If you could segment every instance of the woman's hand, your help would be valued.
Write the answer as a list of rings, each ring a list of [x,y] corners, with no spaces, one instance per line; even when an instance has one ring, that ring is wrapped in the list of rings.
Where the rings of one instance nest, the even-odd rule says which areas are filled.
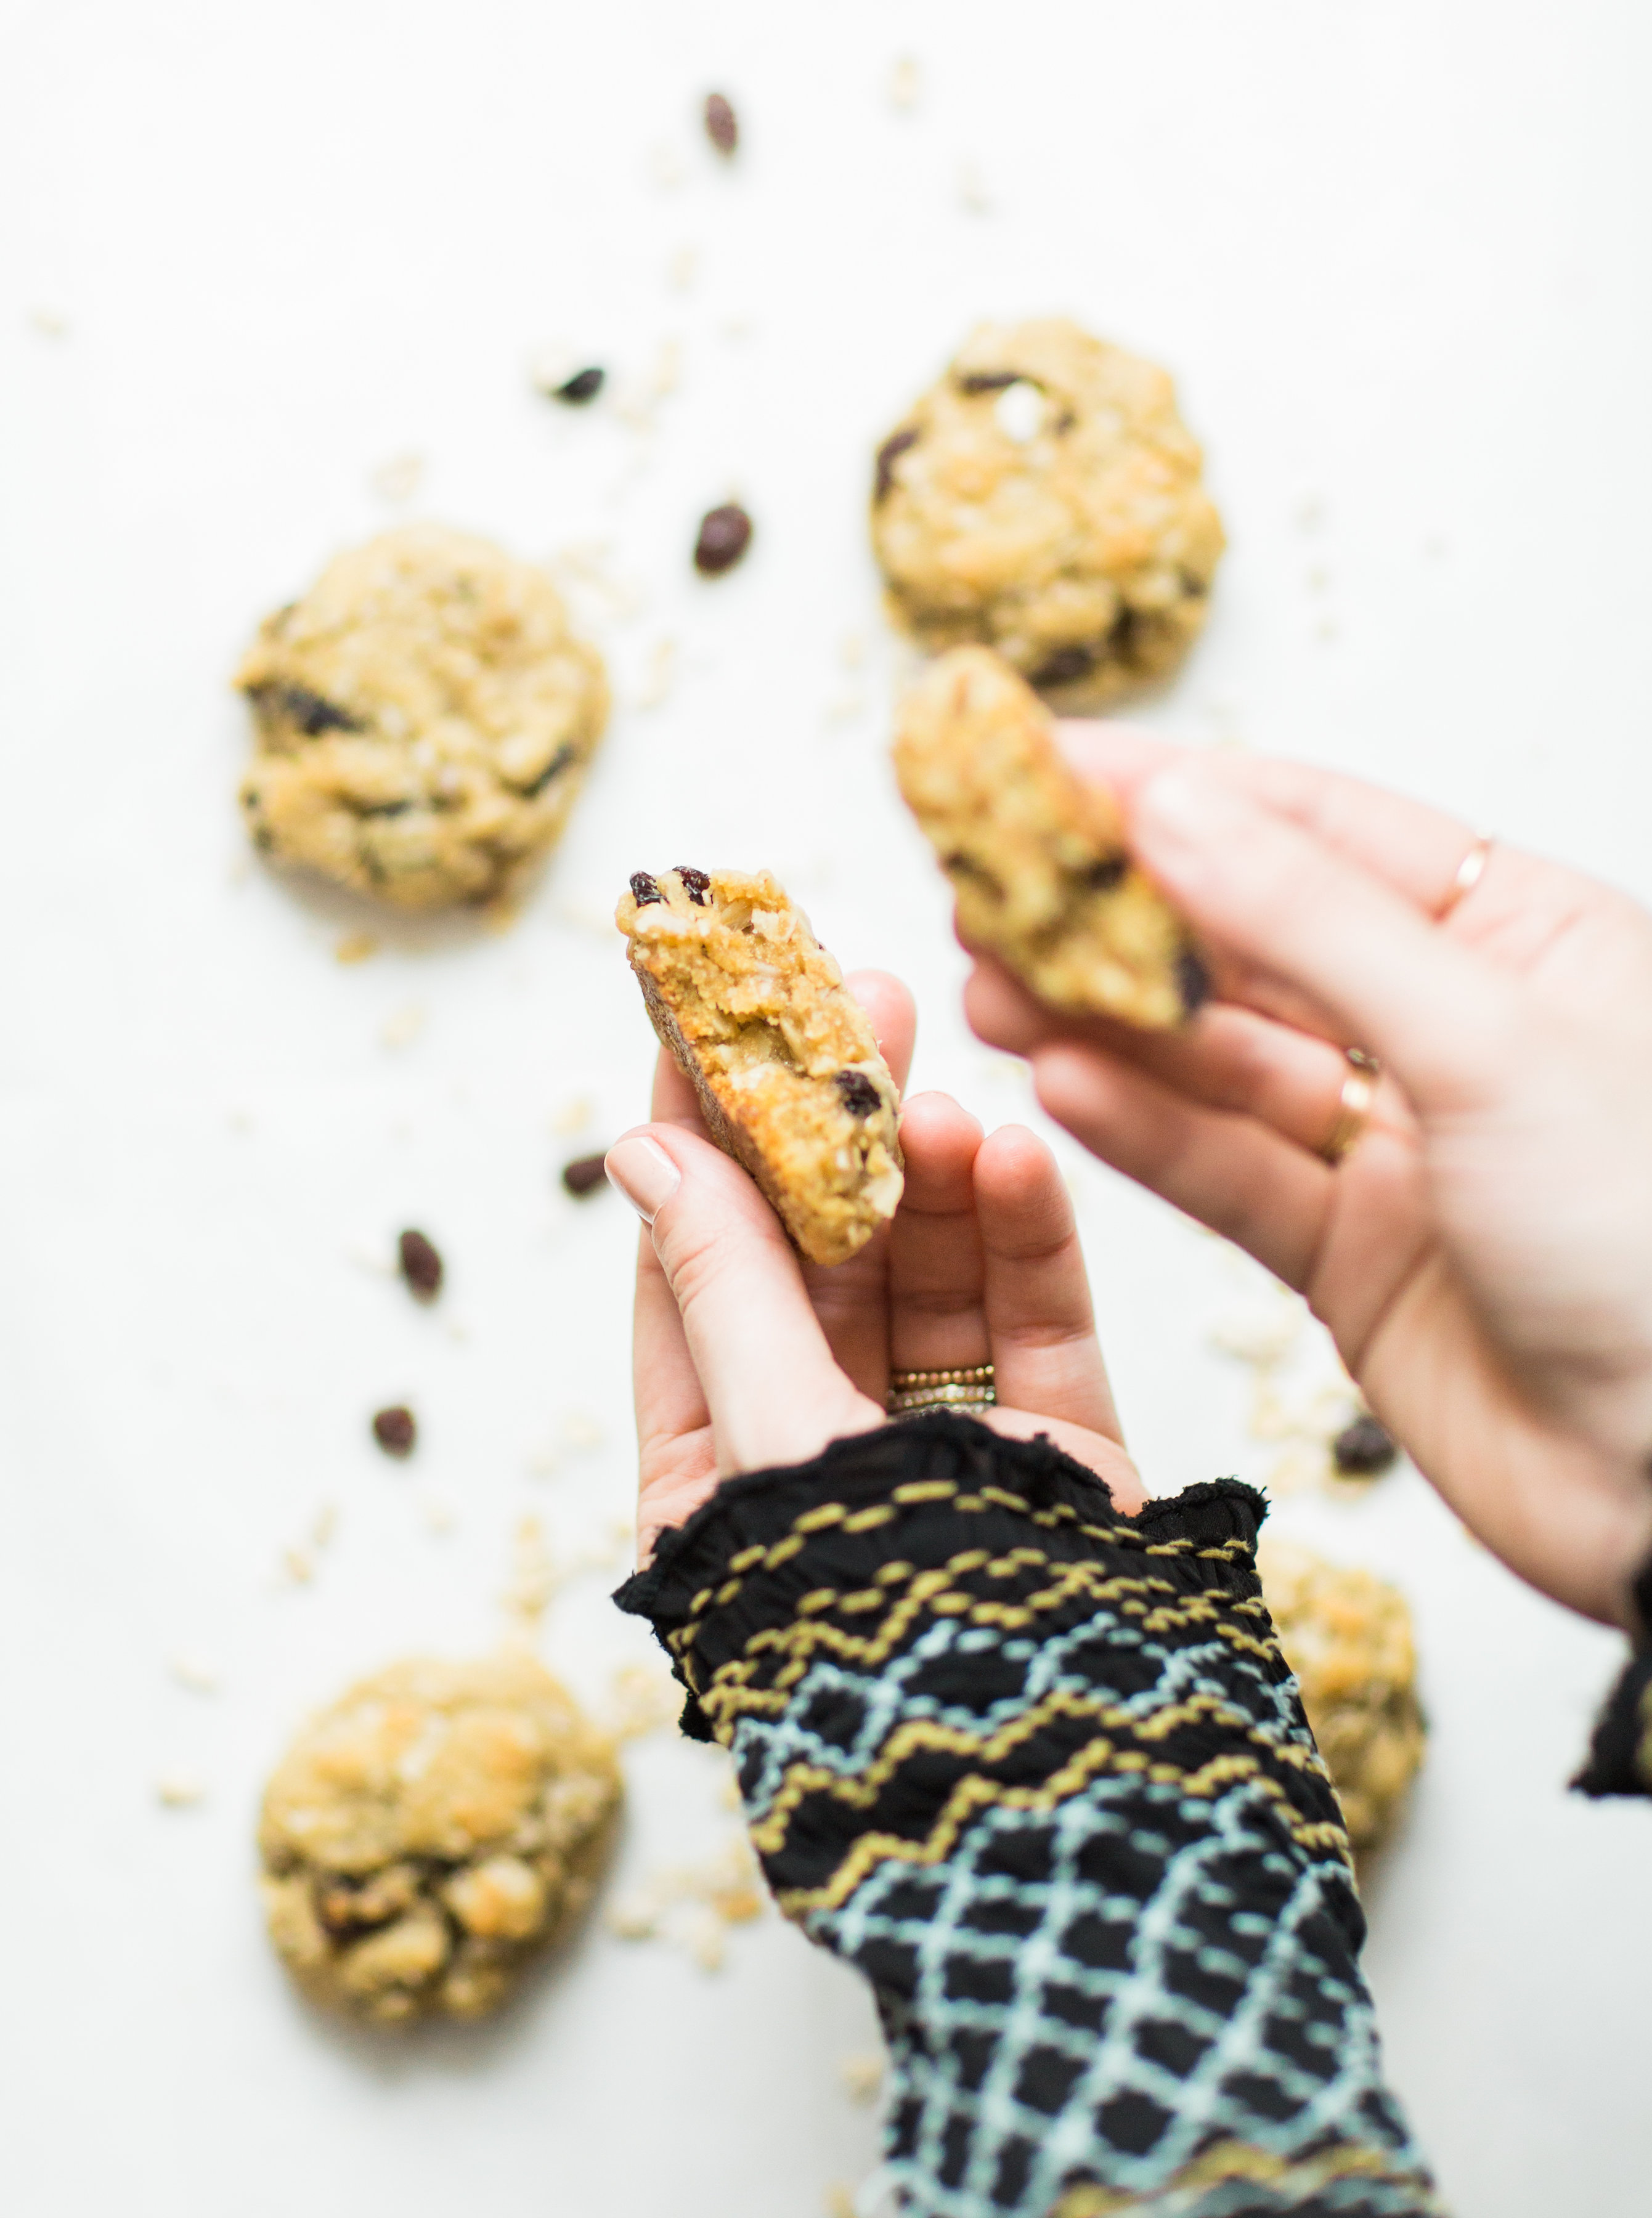
[[[809,1460],[834,1439],[883,1425],[890,1371],[995,1365],[998,1405],[983,1421],[1015,1437],[1041,1433],[1104,1478],[1121,1512],[1133,1514],[1146,1496],[1123,1444],[1093,1322],[1085,1270],[1065,1188],[1049,1150],[1028,1131],[1009,1126],[990,1136],[945,1094],[922,1094],[904,1107],[906,1193],[894,1222],[848,1263],[828,1270],[800,1263],[751,1179],[709,1141],[690,1086],[665,1054],[656,1070],[653,1121],[624,1136],[608,1153],[609,1176],[648,1222],[638,1252],[634,1363],[640,1458],[639,1555],[645,1562],[661,1530],[680,1525],[730,1474]],[[911,999],[894,978],[863,972],[848,982],[866,1009],[898,1084],[909,1069],[915,1024]]]
[[[983,1039],[1028,1056],[1042,1106],[1100,1156],[1239,1244],[1310,1300],[1376,1412],[1480,1538],[1531,1584],[1593,1617],[1632,1626],[1629,1584],[1652,1547],[1652,919],[1627,899],[1562,868],[1495,845],[1477,882],[1454,901],[1474,838],[1468,827],[1395,796],[1301,765],[1230,756],[1194,758],[1125,728],[1067,725],[1062,737],[1076,768],[1105,780],[1123,800],[1137,855],[1199,930],[1216,959],[1218,998],[1182,1036],[1148,1035],[1041,1007],[998,964],[981,958],[966,994],[970,1019]],[[1336,1127],[1350,1045],[1377,1056],[1384,1069],[1363,1136],[1334,1166],[1320,1154]]]

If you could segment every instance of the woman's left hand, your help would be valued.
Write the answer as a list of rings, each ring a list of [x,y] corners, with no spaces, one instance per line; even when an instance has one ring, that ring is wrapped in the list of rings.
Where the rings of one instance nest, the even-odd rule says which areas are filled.
[[[832,1440],[883,1425],[891,1372],[995,1366],[997,1403],[982,1421],[1017,1438],[1041,1433],[1105,1481],[1119,1511],[1133,1515],[1146,1494],[1125,1448],[1093,1321],[1085,1268],[1065,1185],[1050,1150],[1027,1129],[1008,1125],[990,1136],[947,1095],[930,1092],[904,1105],[906,1191],[894,1222],[848,1262],[828,1270],[800,1262],[753,1180],[711,1143],[689,1083],[663,1053],[656,1072],[652,1121],[625,1134],[607,1154],[610,1177],[644,1217],[636,1295],[634,1372],[640,1459],[639,1557],[646,1562],[660,1531],[681,1524],[726,1476],[810,1460]],[[911,998],[896,979],[869,971],[847,982],[866,1010],[898,1085],[909,1069],[916,1021]]]

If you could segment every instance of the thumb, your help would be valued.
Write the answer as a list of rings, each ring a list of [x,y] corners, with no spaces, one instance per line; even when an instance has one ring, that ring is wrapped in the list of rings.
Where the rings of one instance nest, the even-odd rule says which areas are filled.
[[[1146,868],[1208,939],[1305,990],[1343,1023],[1347,1037],[1376,1052],[1394,1073],[1419,1109],[1445,1112],[1483,1106],[1496,1091],[1515,1036],[1515,992],[1505,975],[1440,928],[1385,883],[1301,827],[1191,762],[1162,771],[1140,790],[1131,814],[1134,847]]]
[[[747,1174],[712,1145],[673,1124],[654,1124],[627,1132],[606,1154],[606,1174],[643,1217],[676,1303],[711,1422],[720,1475],[807,1460],[830,1440],[881,1422],[883,1412],[857,1391],[835,1362],[809,1297],[800,1267],[775,1217]]]

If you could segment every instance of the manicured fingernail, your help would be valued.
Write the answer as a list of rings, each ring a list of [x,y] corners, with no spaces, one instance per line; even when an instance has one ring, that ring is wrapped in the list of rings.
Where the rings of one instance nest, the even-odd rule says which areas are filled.
[[[680,1173],[664,1150],[647,1137],[637,1136],[619,1140],[607,1153],[604,1165],[610,1182],[625,1197],[645,1223],[651,1224],[659,1209],[669,1199],[680,1183]]]
[[[1243,802],[1216,780],[1190,767],[1177,765],[1162,772],[1146,784],[1139,798],[1136,812],[1138,826],[1151,837],[1153,832],[1170,834],[1171,839],[1203,844],[1237,833],[1250,819]]]

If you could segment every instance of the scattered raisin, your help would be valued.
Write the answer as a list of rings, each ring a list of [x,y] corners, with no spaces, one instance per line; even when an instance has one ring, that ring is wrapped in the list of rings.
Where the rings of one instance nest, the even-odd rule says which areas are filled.
[[[1108,890],[1120,883],[1128,870],[1128,858],[1122,853],[1100,858],[1084,870],[1081,875],[1086,887],[1096,890]]]
[[[710,510],[702,519],[693,554],[694,566],[703,575],[718,575],[729,570],[742,557],[751,540],[754,527],[748,513],[737,504],[730,503]]]
[[[893,465],[899,456],[917,443],[921,433],[916,426],[905,426],[892,433],[877,450],[874,503],[881,502],[894,487]]]
[[[1015,383],[1037,381],[1026,379],[1025,374],[1013,369],[996,372],[965,373],[959,375],[957,381],[960,390],[966,394],[972,396],[1003,391]]]
[[[630,880],[630,889],[638,907],[659,902],[663,899],[656,881],[650,874],[640,871],[631,874]]]
[[[704,120],[706,133],[715,148],[724,157],[733,156],[738,143],[738,122],[733,106],[723,94],[714,92],[708,95],[705,105]]]
[[[577,758],[577,750],[573,742],[564,742],[558,748],[545,768],[528,784],[521,789],[524,797],[535,798]]]
[[[1208,1000],[1211,990],[1210,975],[1203,960],[1196,951],[1186,947],[1177,956],[1175,969],[1177,982],[1186,1017],[1192,1017]]]
[[[677,865],[676,873],[692,902],[701,906],[708,905],[706,897],[709,892],[711,883],[709,875],[691,866]]]
[[[587,404],[598,395],[606,382],[606,372],[601,367],[593,366],[580,370],[553,390],[552,397],[566,404],[576,406]]]
[[[413,1414],[406,1406],[397,1405],[380,1409],[372,1418],[372,1431],[377,1443],[386,1454],[404,1459],[412,1453],[417,1440],[417,1424]]]
[[[846,1106],[851,1114],[860,1117],[870,1116],[882,1106],[882,1097],[873,1081],[863,1072],[854,1069],[843,1069],[835,1074],[835,1082]]]
[[[1395,1461],[1398,1453],[1396,1443],[1376,1418],[1366,1412],[1356,1419],[1333,1440],[1332,1453],[1336,1471],[1345,1476],[1371,1476],[1386,1470]]]
[[[267,685],[250,689],[252,701],[260,716],[267,720],[290,723],[306,736],[318,736],[330,730],[360,731],[365,727],[345,709],[308,688],[296,685]]]
[[[1029,681],[1034,687],[1059,685],[1078,680],[1092,671],[1098,658],[1098,650],[1093,646],[1075,643],[1055,649],[1033,673]]]
[[[440,1254],[427,1236],[419,1230],[409,1229],[400,1234],[399,1255],[401,1271],[411,1292],[422,1301],[432,1301],[441,1289],[444,1269]]]
[[[603,1186],[606,1182],[605,1150],[571,1161],[565,1165],[562,1173],[562,1181],[567,1192],[576,1197],[584,1197]]]

